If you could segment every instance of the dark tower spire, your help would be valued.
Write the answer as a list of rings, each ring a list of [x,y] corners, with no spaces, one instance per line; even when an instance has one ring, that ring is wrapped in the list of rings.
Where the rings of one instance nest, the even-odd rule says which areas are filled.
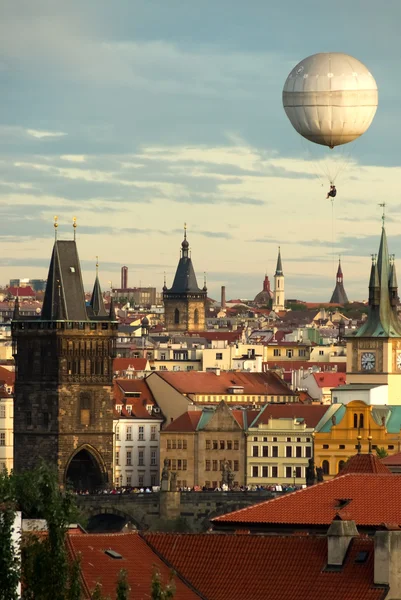
[[[98,271],[99,267],[98,260],[97,256],[96,269],[96,276],[90,304],[91,309],[92,307],[93,315],[97,317],[106,317],[107,315],[104,304],[103,297],[98,276]]]
[[[372,253],[372,262],[370,278],[369,285],[369,306],[374,306],[378,307],[380,303],[380,284],[377,263],[377,255]]]
[[[348,303],[348,298],[344,288],[343,279],[343,274],[341,264],[341,259],[339,258],[338,268],[336,278],[336,285],[329,303],[339,304],[343,305]]]
[[[115,309],[113,296],[111,296],[110,302],[109,317],[110,321],[116,321],[116,314]]]
[[[390,303],[395,312],[398,304],[398,287],[396,271],[395,260],[395,256],[393,253],[390,257],[390,277],[389,281]]]
[[[20,315],[19,298],[18,293],[15,299],[13,315],[13,320],[17,320],[18,319]]]
[[[278,249],[278,253],[276,269],[275,275],[278,276],[283,276],[283,272],[281,256],[281,250],[279,245]]]

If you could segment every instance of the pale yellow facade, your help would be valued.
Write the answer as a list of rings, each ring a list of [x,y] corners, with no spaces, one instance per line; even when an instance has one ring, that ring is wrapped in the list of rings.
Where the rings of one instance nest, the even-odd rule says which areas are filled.
[[[287,342],[280,344],[279,342],[265,346],[265,355],[264,362],[270,362],[276,360],[282,361],[283,360],[293,360],[300,361],[309,360],[312,347],[310,344],[304,344],[297,342]]]
[[[260,423],[258,427],[250,427],[247,432],[247,463],[246,468],[248,485],[262,485],[293,484],[300,485],[305,484],[305,470],[313,453],[313,428],[307,427],[305,422],[292,418],[272,418],[266,423]]]
[[[7,398],[0,398],[0,471],[6,469],[9,473],[13,468],[13,400],[12,396]]]

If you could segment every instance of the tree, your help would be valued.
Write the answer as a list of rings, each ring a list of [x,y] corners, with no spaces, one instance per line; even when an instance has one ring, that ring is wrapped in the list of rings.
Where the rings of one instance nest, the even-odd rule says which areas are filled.
[[[0,517],[0,600],[17,600],[19,596],[17,592],[18,586],[20,579],[20,558],[19,551],[12,539],[14,527],[15,517],[14,507],[9,504],[4,504],[1,510]]]
[[[388,452],[386,451],[384,447],[376,447],[376,453],[377,457],[381,459],[384,458],[388,456]]]
[[[127,580],[127,571],[123,569],[121,569],[119,573],[117,585],[117,596],[116,600],[129,600],[129,597],[130,587]]]
[[[153,574],[151,588],[151,600],[169,600],[175,597],[175,586],[173,578],[173,572],[170,573],[170,577],[168,582],[164,587],[163,585],[160,571],[155,568]]]

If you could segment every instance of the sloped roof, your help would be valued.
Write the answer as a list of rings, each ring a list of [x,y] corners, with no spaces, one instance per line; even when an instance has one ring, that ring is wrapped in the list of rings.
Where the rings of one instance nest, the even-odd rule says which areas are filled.
[[[348,473],[391,473],[389,469],[377,457],[370,453],[366,454],[359,453],[353,456],[349,459],[336,477],[344,475]]]
[[[200,420],[202,416],[202,411],[187,411],[181,415],[176,419],[169,424],[164,430],[170,432],[187,432],[196,431]]]
[[[6,385],[10,387],[14,387],[15,381],[15,372],[5,368],[6,367],[0,366],[0,381],[4,382]]]
[[[96,274],[95,282],[90,302],[90,306],[93,316],[104,317],[108,316],[105,307],[102,293],[98,276],[98,274]]]
[[[385,465],[386,466],[396,466],[401,465],[401,452],[398,452],[398,453],[388,456],[382,459],[381,458],[381,463]]]
[[[321,405],[310,405],[297,402],[298,403],[280,404],[276,404],[272,403],[264,406],[264,407],[252,424],[252,427],[256,427],[263,423],[264,424],[268,423],[270,417],[275,418],[296,418],[301,419],[306,422],[307,427],[315,427],[319,422],[329,408],[329,406]]]
[[[299,490],[281,497],[230,513],[213,519],[216,524],[220,523],[256,524],[329,525],[337,515],[348,520],[354,520],[357,526],[379,527],[382,523],[393,523],[401,526],[401,504],[399,500],[401,493],[401,478],[393,474],[380,473],[376,474],[368,473],[348,473],[316,485]],[[348,501],[342,509],[339,501],[343,499]]]
[[[22,298],[25,297],[34,297],[36,296],[36,292],[29,286],[25,286],[27,287],[8,287],[6,290],[7,293],[13,296],[17,296]]]
[[[157,406],[152,393],[145,380],[143,379],[115,379],[113,383],[114,387],[114,404],[123,405],[122,413],[117,413],[118,418],[125,417],[143,419],[152,419],[156,418],[155,416],[150,414],[146,407],[150,405]],[[133,407],[130,414],[126,409],[127,404]],[[140,397],[130,396],[133,393],[139,393]]]
[[[67,537],[68,550],[74,559],[80,554],[80,564],[84,587],[84,597],[89,599],[91,593],[99,580],[102,586],[102,594],[107,596],[114,597],[119,573],[122,568],[126,569],[129,586],[134,590],[133,598],[141,599],[150,598],[152,576],[155,566],[160,573],[164,584],[168,582],[171,570],[136,532],[131,533],[71,535]],[[194,600],[199,597],[182,582],[179,577],[174,577],[176,589],[175,600]],[[117,560],[104,553],[108,548],[122,555],[122,559]]]
[[[328,387],[331,388],[335,388],[346,383],[346,379],[344,373],[332,372],[318,372],[312,374],[319,388],[324,388]]]
[[[146,367],[149,359],[143,358],[115,358],[113,361],[113,370],[116,374],[116,372],[125,371],[131,368],[137,371],[143,371]]]
[[[343,305],[348,304],[348,298],[346,293],[345,290],[343,282],[341,282],[337,281],[336,285],[330,300],[330,304],[334,304]]]
[[[352,540],[341,571],[324,571],[327,564],[327,538],[314,536],[252,536],[248,535],[168,534],[149,533],[144,535],[145,540],[160,555],[200,593],[202,598],[209,600],[289,600],[299,599],[323,600],[380,600],[388,591],[374,586],[374,543],[372,539],[356,538]],[[361,565],[355,562],[356,556],[361,551],[369,552],[367,561]]]
[[[188,372],[157,372],[157,375],[175,388],[179,392],[185,394],[223,395],[227,393],[228,388],[239,386],[244,388],[243,395],[283,395],[288,396],[296,394],[286,386],[278,375],[272,372],[258,373],[254,373],[241,371],[237,372],[222,371],[219,375],[213,372],[190,371]]]

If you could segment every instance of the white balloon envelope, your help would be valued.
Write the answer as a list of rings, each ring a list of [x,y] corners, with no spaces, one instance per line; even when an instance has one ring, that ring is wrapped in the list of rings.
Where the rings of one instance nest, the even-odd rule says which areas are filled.
[[[378,92],[375,80],[365,65],[352,56],[340,53],[319,53],[306,58],[296,65],[287,78],[283,90],[283,105],[290,122],[298,133],[308,140],[317,144],[333,147],[351,142],[361,136],[370,126],[378,107]]]

